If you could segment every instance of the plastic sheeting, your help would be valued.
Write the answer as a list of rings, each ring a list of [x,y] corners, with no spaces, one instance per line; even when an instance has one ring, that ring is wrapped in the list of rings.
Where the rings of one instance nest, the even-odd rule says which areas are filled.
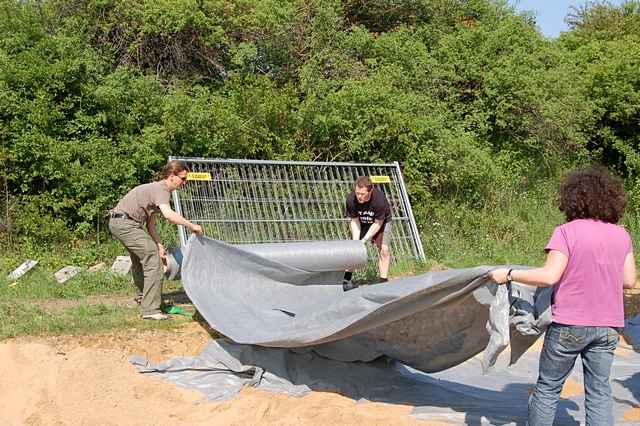
[[[383,358],[369,363],[349,363],[327,359],[308,351],[241,345],[221,339],[211,342],[200,356],[189,358],[175,358],[159,364],[151,364],[139,357],[131,359],[141,372],[164,378],[182,387],[198,390],[209,400],[222,400],[233,396],[245,386],[284,393],[294,396],[301,396],[313,391],[336,392],[353,399],[413,406],[412,416],[422,420],[441,421],[448,424],[485,425],[525,425],[528,398],[537,378],[539,352],[532,349],[522,356],[516,367],[507,367],[502,358],[487,376],[482,374],[481,360],[476,357],[445,371],[427,374]],[[612,367],[611,380],[614,397],[615,425],[637,425],[640,418],[640,355],[622,347],[618,352]],[[560,400],[554,425],[576,426],[585,422],[581,367],[579,362],[569,378],[571,385]]]
[[[189,297],[210,326],[237,343],[286,348],[311,347],[318,354],[339,361],[370,361],[384,355],[426,372],[439,371],[460,363],[485,349],[485,367],[489,366],[500,351],[507,346],[509,329],[508,319],[509,303],[506,287],[497,285],[487,278],[488,267],[443,271],[399,279],[387,284],[365,286],[346,292],[337,284],[342,275],[339,270],[334,282],[326,281],[331,268],[345,269],[359,260],[365,245],[358,241],[334,241],[310,243],[302,250],[290,252],[270,243],[271,255],[266,257],[214,240],[192,237],[185,249],[182,271],[183,285]]]
[[[308,276],[306,281],[298,284],[334,284],[342,279],[344,270],[349,268],[356,269],[363,267],[367,261],[367,253],[363,243],[356,241],[326,241],[321,244],[314,242],[298,242],[280,243],[246,244],[234,246],[245,252],[281,263],[306,272]],[[173,248],[167,256],[167,269],[165,273],[166,278],[176,280],[181,278],[181,269],[184,257],[181,248]]]
[[[310,244],[303,250],[286,251],[276,245],[268,248],[267,256],[204,238],[193,238],[188,243],[183,268],[183,283],[188,295],[211,326],[236,342],[222,339],[211,342],[199,357],[175,358],[159,364],[151,364],[137,356],[131,360],[142,372],[161,376],[187,388],[200,390],[209,399],[217,400],[234,396],[244,385],[301,396],[313,390],[337,392],[353,398],[415,406],[412,415],[418,418],[460,424],[520,425],[525,423],[528,397],[536,381],[539,352],[531,346],[551,321],[550,308],[551,290],[514,284],[508,296],[506,286],[498,286],[486,278],[491,266],[429,273],[344,292],[337,279],[326,281],[330,269],[348,267],[358,260],[359,242],[322,242]],[[637,424],[640,393],[640,355],[633,352],[632,346],[618,351],[612,371],[616,424]],[[555,424],[576,425],[584,421],[583,394],[576,392],[561,398]],[[640,341],[640,319],[628,321],[625,334],[634,346]],[[510,341],[511,355],[499,360],[487,376],[483,374]],[[581,389],[582,373],[579,363],[570,378]]]

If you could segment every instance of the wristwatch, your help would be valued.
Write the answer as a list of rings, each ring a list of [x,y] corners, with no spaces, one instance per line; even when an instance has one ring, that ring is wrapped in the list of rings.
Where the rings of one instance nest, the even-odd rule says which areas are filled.
[[[506,277],[506,283],[509,287],[512,283],[512,273],[513,269],[509,269],[507,274]]]

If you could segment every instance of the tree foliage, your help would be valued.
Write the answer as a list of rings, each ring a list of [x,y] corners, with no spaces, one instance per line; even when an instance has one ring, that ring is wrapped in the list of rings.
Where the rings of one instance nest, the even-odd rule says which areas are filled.
[[[66,240],[93,232],[105,211],[133,185],[147,181],[170,155],[239,158],[401,162],[419,221],[424,220],[439,200],[455,200],[479,207],[494,200],[504,188],[524,188],[541,178],[551,178],[572,165],[597,160],[624,174],[635,208],[640,207],[640,3],[632,0],[619,7],[600,2],[575,11],[568,19],[572,28],[555,41],[542,37],[530,15],[516,13],[506,2],[495,0],[386,0],[373,3],[356,0],[66,0],[32,1],[0,0],[0,181],[4,211],[1,232],[10,224],[13,235],[40,241]]]

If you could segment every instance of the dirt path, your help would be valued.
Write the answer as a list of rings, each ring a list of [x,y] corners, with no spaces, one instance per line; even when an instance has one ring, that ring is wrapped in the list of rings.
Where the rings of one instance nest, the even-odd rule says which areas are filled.
[[[55,313],[69,309],[75,308],[83,304],[91,306],[100,305],[114,306],[130,308],[137,308],[137,303],[133,295],[97,295],[93,296],[88,296],[81,299],[65,299],[57,298],[31,301],[35,304],[47,312]],[[184,291],[174,291],[163,294],[163,301],[178,305],[193,305]]]
[[[42,309],[47,312],[55,313],[74,308],[84,304],[91,306],[101,305],[135,308],[137,305],[133,296],[127,295],[102,295],[98,296],[89,296],[81,300],[73,299],[51,299],[39,300],[32,302]]]

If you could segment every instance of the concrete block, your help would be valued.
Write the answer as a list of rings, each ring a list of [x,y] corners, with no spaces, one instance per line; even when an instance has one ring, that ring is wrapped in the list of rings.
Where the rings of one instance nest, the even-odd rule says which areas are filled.
[[[38,261],[34,260],[25,260],[22,264],[9,274],[7,278],[12,281],[20,278],[30,270],[37,265]]]
[[[132,265],[131,260],[129,256],[117,256],[111,268],[111,271],[116,274],[125,275],[129,273]]]
[[[65,266],[65,267],[56,272],[54,275],[58,283],[62,284],[66,282],[72,278],[80,272],[82,268],[74,266]]]

